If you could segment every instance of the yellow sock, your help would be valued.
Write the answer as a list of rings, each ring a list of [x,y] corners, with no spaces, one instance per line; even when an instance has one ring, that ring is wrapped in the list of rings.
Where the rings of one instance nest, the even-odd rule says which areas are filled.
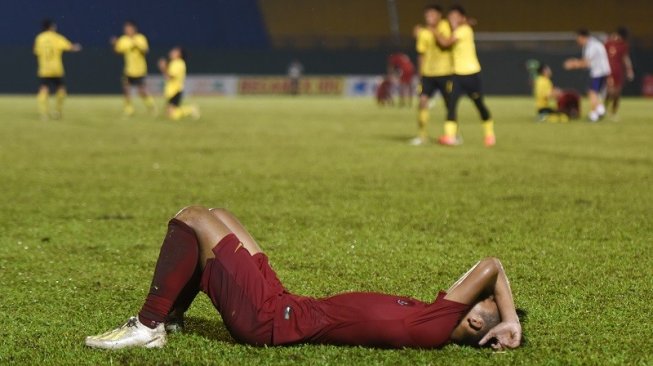
[[[46,118],[48,117],[49,109],[48,99],[49,93],[47,90],[42,90],[38,92],[37,97],[38,107],[39,113],[42,118]]]
[[[418,135],[423,139],[429,138],[428,137],[428,133],[427,128],[429,116],[429,112],[427,108],[422,108],[424,109],[419,109],[418,116]]]
[[[458,132],[458,126],[457,122],[453,121],[446,121],[444,125],[444,132],[445,136],[450,137],[456,137]]]
[[[494,124],[493,120],[487,120],[482,123],[482,126],[484,134],[485,137],[492,136],[494,136]]]
[[[174,107],[170,113],[170,118],[173,120],[178,120],[182,118],[191,116],[195,119],[200,119],[200,112],[197,106],[191,105],[183,105],[185,106]]]
[[[60,116],[62,113],[63,105],[67,94],[65,90],[61,89],[56,92],[56,109]]]
[[[148,95],[149,96],[144,97],[143,99],[144,103],[148,110],[152,110],[155,106],[154,100],[153,97]]]
[[[178,107],[173,107],[173,108],[170,113],[170,118],[175,121],[180,119],[183,117],[183,113],[182,108]]]
[[[133,115],[135,111],[131,101],[126,99],[124,105],[123,112],[125,116],[129,116]]]

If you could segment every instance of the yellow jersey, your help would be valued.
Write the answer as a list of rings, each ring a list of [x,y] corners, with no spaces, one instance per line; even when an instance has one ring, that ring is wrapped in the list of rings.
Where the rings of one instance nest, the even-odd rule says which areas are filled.
[[[453,71],[453,63],[452,52],[448,49],[444,49],[437,44],[436,38],[432,31],[426,28],[422,28],[418,34],[416,44],[416,50],[422,57],[420,69],[420,74],[427,77],[452,75]],[[447,38],[451,36],[451,29],[447,21],[440,21],[436,27],[436,31]]]
[[[553,91],[553,84],[551,80],[546,76],[540,75],[535,79],[534,88],[535,103],[538,110],[544,108],[550,108],[550,97]]]
[[[144,77],[147,73],[147,64],[145,56],[149,49],[147,38],[143,35],[139,33],[131,37],[124,35],[117,40],[114,47],[115,52],[119,53],[124,55],[124,75],[130,77]]]
[[[40,33],[35,39],[33,51],[37,58],[38,62],[38,77],[64,77],[64,69],[62,59],[63,52],[71,50],[73,47],[72,43],[62,35],[56,32],[48,30]]]
[[[183,59],[175,59],[171,60],[167,67],[167,77],[164,89],[164,96],[168,99],[183,91],[186,74],[186,65]]]
[[[456,40],[452,47],[453,60],[454,66],[454,73],[457,75],[470,75],[482,71],[477,57],[474,38],[474,34],[471,26],[464,24],[453,31],[453,35]]]

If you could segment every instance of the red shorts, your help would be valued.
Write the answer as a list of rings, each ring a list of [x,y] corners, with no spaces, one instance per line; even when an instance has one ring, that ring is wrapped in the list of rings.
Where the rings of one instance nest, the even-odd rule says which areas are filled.
[[[213,249],[216,258],[208,260],[201,280],[201,288],[210,298],[212,302],[221,315],[225,325],[234,339],[242,343],[259,346],[272,345],[272,336],[274,324],[275,307],[278,299],[286,292],[283,286],[270,266],[266,254],[258,253],[252,256],[242,245],[239,239],[233,234],[229,234],[220,241]]]

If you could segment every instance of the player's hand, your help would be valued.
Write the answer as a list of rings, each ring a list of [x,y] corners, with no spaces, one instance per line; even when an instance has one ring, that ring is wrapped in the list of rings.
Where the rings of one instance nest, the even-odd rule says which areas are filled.
[[[506,348],[511,349],[519,347],[521,343],[522,331],[520,323],[515,321],[510,322],[502,322],[494,327],[483,337],[479,343],[482,347],[492,339],[496,339],[496,342],[491,345],[494,350],[501,350]]]
[[[627,70],[627,78],[629,81],[633,81],[634,80],[634,76],[635,76],[633,71],[634,70],[631,69]]]
[[[161,69],[165,69],[167,65],[167,62],[165,58],[160,58],[158,61],[158,67]]]
[[[554,87],[552,91],[552,96],[557,99],[558,98],[563,94],[563,92],[560,88]]]
[[[117,37],[113,36],[110,39],[110,43],[111,45],[115,45],[117,41]]]
[[[565,70],[569,70],[573,69],[577,67],[577,59],[567,59],[563,64],[563,66]]]
[[[82,48],[81,44],[77,43],[76,43],[74,44],[73,44],[71,49],[73,52],[77,52],[82,50]]]
[[[412,35],[413,33],[414,38],[417,38],[422,28],[423,28],[421,24],[416,24],[415,26],[414,24]]]

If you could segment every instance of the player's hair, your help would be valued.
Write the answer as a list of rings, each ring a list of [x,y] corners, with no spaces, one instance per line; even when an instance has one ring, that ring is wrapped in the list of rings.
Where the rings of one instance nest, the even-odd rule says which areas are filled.
[[[42,30],[46,31],[47,30],[51,29],[55,24],[55,22],[51,19],[43,19],[41,23]]]
[[[431,10],[439,12],[437,13],[441,13],[443,12],[443,8],[440,5],[436,4],[429,4],[424,7],[424,11],[429,11]]]
[[[137,28],[137,25],[135,21],[131,19],[127,19],[126,21],[125,19],[124,25],[129,25],[135,28]]]
[[[453,12],[457,12],[464,16],[466,16],[467,15],[465,10],[464,7],[458,4],[457,4],[450,7],[448,12],[450,13]]]
[[[174,48],[178,49],[180,53],[180,56],[182,60],[186,61],[188,56],[188,53],[186,49],[180,46],[175,46]]]
[[[584,28],[581,28],[577,30],[576,33],[578,36],[589,37],[590,33],[588,29]]]
[[[628,29],[627,28],[623,26],[619,26],[616,31],[616,32],[621,38],[625,40],[628,39],[629,33]]]

